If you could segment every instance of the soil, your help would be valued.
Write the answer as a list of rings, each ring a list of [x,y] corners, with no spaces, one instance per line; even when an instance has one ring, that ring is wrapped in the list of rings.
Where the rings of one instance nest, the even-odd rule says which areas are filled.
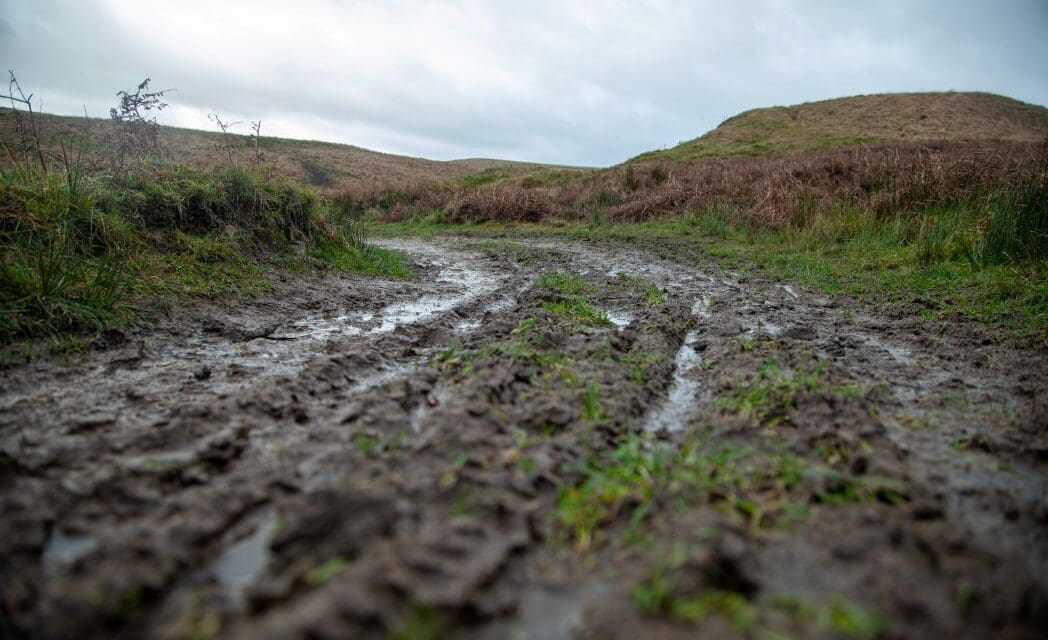
[[[1036,638],[1048,625],[1048,355],[994,339],[976,324],[935,322],[748,274],[726,272],[686,248],[519,238],[382,241],[413,256],[417,277],[407,281],[310,274],[283,275],[272,294],[244,305],[201,303],[173,310],[146,329],[106,334],[90,352],[9,366],[0,373],[0,636],[14,638],[606,638],[749,637]],[[705,474],[670,483],[643,505],[602,495],[598,505],[612,505],[585,537],[566,524],[565,500],[629,441],[645,452],[732,451],[746,476],[728,485]],[[540,273],[577,272],[588,285],[579,296],[609,319],[591,322],[555,311],[571,296],[535,284]],[[795,482],[753,471],[773,459],[807,468]],[[665,582],[654,606],[643,606],[642,586]]]

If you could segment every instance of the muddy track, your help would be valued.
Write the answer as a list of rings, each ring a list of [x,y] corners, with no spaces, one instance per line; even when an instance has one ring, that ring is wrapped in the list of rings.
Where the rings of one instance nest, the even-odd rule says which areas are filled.
[[[110,335],[98,349],[69,360],[41,360],[0,372],[0,636],[20,638],[334,638],[441,633],[460,638],[757,637],[770,631],[800,637],[1036,637],[1048,624],[1048,395],[1046,356],[985,339],[979,330],[884,316],[868,305],[756,277],[724,272],[693,256],[652,247],[512,239],[387,241],[414,256],[418,278],[408,282],[345,277],[287,276],[272,296],[234,309],[211,305],[173,311],[146,332]],[[645,461],[674,457],[673,473],[646,502],[584,491],[621,471],[630,450]],[[576,273],[584,284],[571,293],[535,283],[539,274]],[[653,584],[661,566],[669,577],[653,607],[644,607],[636,587]],[[594,496],[585,528],[567,509],[573,496]]]

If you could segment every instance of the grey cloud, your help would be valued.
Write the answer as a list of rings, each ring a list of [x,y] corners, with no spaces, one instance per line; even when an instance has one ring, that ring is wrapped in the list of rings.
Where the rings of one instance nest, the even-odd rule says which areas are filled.
[[[0,16],[12,35],[2,38],[0,56],[54,111],[104,114],[115,93],[150,75],[157,87],[177,87],[170,100],[184,107],[174,125],[209,127],[202,115],[211,110],[239,118],[265,118],[271,132],[344,142],[385,151],[441,158],[494,155],[516,159],[591,165],[609,165],[648,149],[669,146],[698,135],[742,109],[861,93],[920,90],[987,90],[1042,104],[1048,103],[1048,80],[1041,61],[1048,58],[1048,4],[1034,0],[932,2],[897,0],[875,3],[794,0],[598,2],[470,2],[367,4],[334,1],[226,3],[144,1],[131,6],[114,0],[72,3],[49,0],[2,0]]]

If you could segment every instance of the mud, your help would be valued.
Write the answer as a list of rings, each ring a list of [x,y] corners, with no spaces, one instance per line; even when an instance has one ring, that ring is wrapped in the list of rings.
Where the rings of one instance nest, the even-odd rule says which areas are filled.
[[[799,637],[1039,637],[1048,624],[1048,372],[1045,353],[1018,349],[965,322],[935,323],[748,274],[724,272],[683,244],[641,246],[515,238],[385,241],[413,256],[417,277],[407,281],[310,274],[285,275],[272,295],[243,305],[201,304],[172,311],[145,329],[106,336],[91,352],[7,367],[0,377],[0,636],[16,638],[271,638],[435,637],[474,638]],[[693,452],[673,465],[729,459],[725,467],[671,477],[646,501],[600,496],[591,531],[581,537],[565,510],[573,493],[618,473],[630,441],[655,458]],[[577,299],[536,285],[537,275],[554,271],[579,273],[588,285],[579,297],[607,320],[594,322],[557,311]],[[651,305],[643,291],[657,285],[664,300]]]

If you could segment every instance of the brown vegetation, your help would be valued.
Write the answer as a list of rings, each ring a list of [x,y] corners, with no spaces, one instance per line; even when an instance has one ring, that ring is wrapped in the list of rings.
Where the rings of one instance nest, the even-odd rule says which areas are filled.
[[[779,157],[739,157],[693,161],[649,161],[596,172],[559,186],[530,188],[513,181],[471,190],[440,188],[412,191],[414,208],[404,205],[388,211],[387,217],[394,220],[444,207],[448,222],[568,220],[640,221],[718,208],[735,219],[759,226],[781,226],[813,212],[843,205],[879,216],[917,211],[928,207],[992,197],[1002,190],[1043,171],[1047,151],[1043,145],[1012,143],[948,143],[944,144],[844,149]]]
[[[265,165],[274,175],[314,186],[322,193],[377,191],[418,183],[425,184],[455,180],[476,172],[495,167],[523,170],[540,165],[477,158],[447,161],[439,161],[382,153],[344,144],[236,134],[236,128],[225,132],[212,132],[163,126],[158,129],[163,148],[163,160],[206,169],[235,163],[257,164],[259,156],[264,156]],[[102,151],[115,126],[112,121],[40,114],[36,114],[41,136],[45,143],[85,139],[89,147]],[[10,108],[0,108],[0,137],[17,136],[15,114]],[[0,157],[0,163],[8,162]]]

